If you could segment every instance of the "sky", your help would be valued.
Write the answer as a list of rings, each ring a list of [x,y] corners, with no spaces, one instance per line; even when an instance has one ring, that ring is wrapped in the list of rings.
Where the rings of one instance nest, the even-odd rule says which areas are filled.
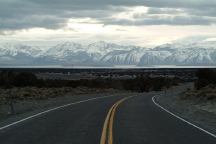
[[[71,41],[86,44],[97,41],[105,41],[123,44],[130,44],[142,46],[147,46],[158,45],[189,37],[195,37],[204,36],[210,39],[216,40],[216,0],[0,0],[0,42],[24,42],[42,44],[55,43],[65,41]]]

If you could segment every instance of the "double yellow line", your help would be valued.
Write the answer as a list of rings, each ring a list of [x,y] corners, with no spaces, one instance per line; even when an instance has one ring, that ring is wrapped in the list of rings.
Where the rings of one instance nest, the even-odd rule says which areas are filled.
[[[122,99],[118,101],[110,108],[105,120],[102,132],[100,144],[113,144],[113,128],[114,118],[116,111],[117,107],[124,101],[132,97],[132,96],[128,97]]]

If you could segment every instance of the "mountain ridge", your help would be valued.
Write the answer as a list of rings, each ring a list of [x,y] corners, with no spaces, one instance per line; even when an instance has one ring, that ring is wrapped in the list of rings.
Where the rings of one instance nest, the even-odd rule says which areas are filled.
[[[130,46],[104,42],[105,41],[99,41],[85,46],[81,44],[72,42],[63,42],[45,49],[35,46],[31,46],[23,44],[11,44],[7,43],[0,45],[0,66],[11,65],[15,65],[19,66],[26,65],[31,65],[35,66],[40,65],[62,65],[89,66],[105,66],[128,65],[144,66],[155,65],[178,65],[195,66],[199,65],[201,66],[216,65],[216,42],[209,42],[205,41],[186,44],[177,43],[160,45],[153,48],[148,48],[130,45]]]

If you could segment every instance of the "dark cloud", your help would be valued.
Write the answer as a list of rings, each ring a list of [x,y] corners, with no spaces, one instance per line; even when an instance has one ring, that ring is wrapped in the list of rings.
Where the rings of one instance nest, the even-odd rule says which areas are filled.
[[[7,30],[13,30],[26,29],[36,27],[40,27],[52,29],[57,29],[65,26],[69,18],[81,18],[88,17],[93,18],[100,21],[106,25],[110,24],[123,25],[160,25],[164,24],[169,25],[204,25],[215,24],[216,11],[215,10],[216,4],[216,0],[0,0],[0,30],[4,31]],[[146,6],[150,7],[147,14],[134,14],[135,21],[131,21],[122,19],[109,19],[110,15],[120,12],[125,10],[125,7],[131,7],[134,6]],[[157,16],[152,16],[157,14],[161,15],[166,14],[175,15],[171,18],[169,17]],[[188,16],[174,16],[180,13],[184,13]]]
[[[176,25],[180,26],[195,25],[210,25],[214,23],[216,23],[216,19],[212,20],[212,19],[202,17],[202,18],[195,16],[181,16],[167,17],[153,16],[149,16],[142,19],[134,20],[121,19],[119,20],[104,19],[103,21],[108,25],[116,25],[133,26],[151,25]]]
[[[201,16],[216,17],[216,9],[214,8],[210,8],[206,9],[185,9],[186,12],[191,15]]]
[[[67,19],[58,17],[48,16],[33,16],[29,15],[31,16],[21,18],[17,17],[17,19],[0,19],[0,28],[6,30],[13,30],[26,29],[35,27],[51,29],[57,29],[65,26]]]
[[[52,2],[49,1],[51,0],[25,0],[39,5],[42,4],[45,6],[48,5],[52,7],[56,7],[73,8],[83,9],[101,8],[108,5],[121,6],[132,6],[143,5],[151,7],[175,7],[173,8],[181,7],[190,8],[211,7],[215,7],[216,5],[216,1],[214,0],[52,0]]]
[[[152,17],[147,19],[140,22],[141,24],[142,26],[142,24],[149,25],[185,25],[183,26],[188,25],[211,25],[211,24],[216,22],[215,20],[212,20],[207,18],[201,17],[201,18],[197,16],[177,16],[165,18],[162,18],[158,16],[156,17]]]

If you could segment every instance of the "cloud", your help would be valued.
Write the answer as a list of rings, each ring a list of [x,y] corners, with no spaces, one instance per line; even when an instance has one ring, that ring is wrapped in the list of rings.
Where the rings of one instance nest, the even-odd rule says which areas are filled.
[[[50,16],[44,16],[32,15],[30,16],[21,18],[13,19],[8,18],[4,19],[0,19],[0,28],[6,30],[13,30],[26,29],[30,28],[39,27],[50,29],[57,29],[65,26],[67,19],[65,18]]]
[[[137,19],[135,20],[119,19],[113,20],[107,19],[109,20],[104,20],[104,24],[105,23],[108,25],[112,25],[135,26],[152,25],[174,25],[179,26],[196,25],[210,25],[216,23],[216,19],[212,19],[203,17],[201,18],[197,16],[168,16],[164,17],[160,16],[145,16],[147,17]]]
[[[0,35],[6,36],[15,34],[17,32],[13,31],[0,31]]]
[[[181,7],[190,8],[211,7],[215,7],[216,5],[216,1],[214,0],[108,0],[64,0],[58,1],[60,0],[52,0],[52,2],[49,1],[51,0],[24,0],[39,5],[43,4],[45,6],[49,5],[47,6],[58,8],[56,7],[60,8],[60,7],[65,9],[65,8],[84,9],[99,9],[110,5],[117,6],[139,6],[158,7],[171,7],[176,8]]]
[[[216,24],[216,17],[203,14],[203,16],[200,16],[198,12],[194,11],[191,10],[193,9],[183,9],[177,8],[179,9],[169,8],[159,8],[139,7],[132,7],[134,8],[129,8],[124,11],[120,13],[115,14],[111,17],[99,19],[105,24],[110,25],[114,25],[135,26],[156,25],[174,25],[178,26],[203,25],[212,25]]]
[[[215,17],[216,19],[216,13],[215,9],[216,5],[216,0],[171,0],[51,0],[53,1],[47,0],[0,0],[0,31],[12,31],[24,29],[37,28],[58,29],[66,27],[69,19],[85,18],[89,18],[94,19],[100,23],[107,25],[127,25],[131,26],[148,25],[206,25],[216,24]],[[125,13],[126,15],[138,7],[144,7],[148,8],[148,12],[135,12],[130,15],[129,19],[125,19],[124,17],[114,18],[112,17],[121,13]]]
[[[149,8],[147,13],[152,15],[153,14],[181,14],[186,12],[182,9],[178,8],[179,9],[175,8],[159,8],[151,7]]]

